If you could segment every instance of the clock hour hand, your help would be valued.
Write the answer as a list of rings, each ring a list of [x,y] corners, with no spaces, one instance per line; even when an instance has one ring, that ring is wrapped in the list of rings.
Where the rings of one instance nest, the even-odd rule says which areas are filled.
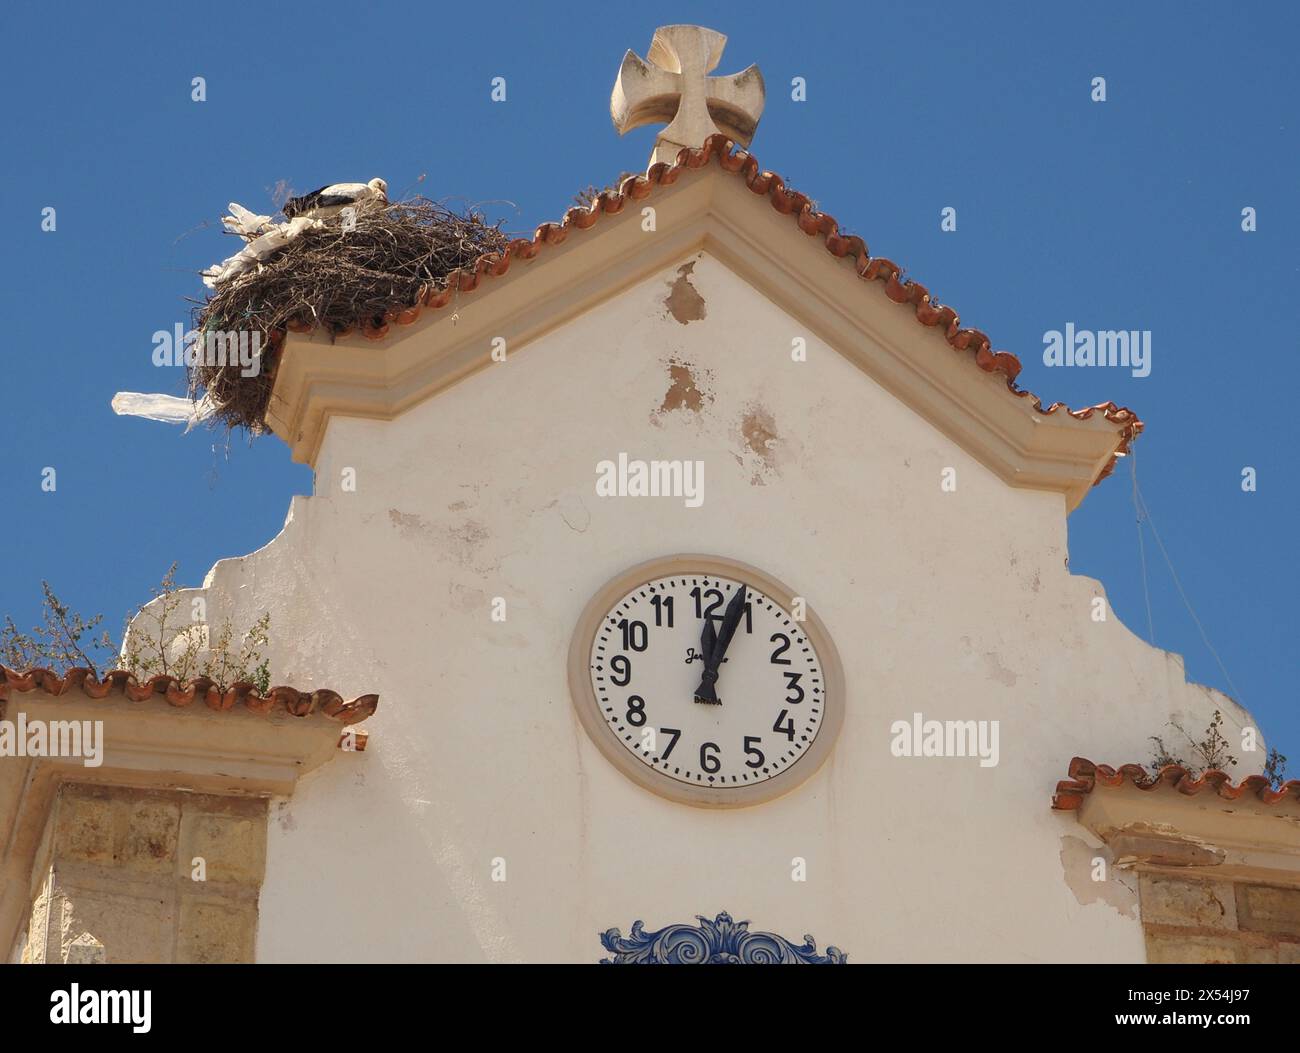
[[[716,694],[715,686],[719,677],[719,670],[744,609],[747,593],[746,585],[741,584],[726,608],[719,629],[715,632],[712,618],[706,616],[701,638],[701,652],[704,662],[701,681],[695,692],[694,701],[701,704],[720,705],[721,701]]]

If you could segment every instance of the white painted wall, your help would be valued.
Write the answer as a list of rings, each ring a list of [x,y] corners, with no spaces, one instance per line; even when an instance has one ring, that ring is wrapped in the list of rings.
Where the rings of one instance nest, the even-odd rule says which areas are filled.
[[[367,753],[339,756],[273,810],[258,946],[260,961],[598,961],[600,931],[644,919],[649,930],[726,910],[760,929],[840,947],[855,961],[1144,960],[1133,895],[1114,892],[1127,917],[1087,888],[1088,837],[1071,816],[1051,813],[1050,796],[1073,754],[1113,763],[1144,760],[1172,714],[1198,729],[1221,707],[1230,737],[1248,716],[1222,695],[1185,683],[1180,659],[1145,645],[1116,620],[1091,620],[1098,582],[1068,574],[1063,498],[1006,486],[827,346],[810,337],[807,363],[789,361],[795,323],[712,258],[698,258],[691,281],[707,304],[705,319],[682,324],[665,311],[671,269],[390,423],[334,418],[318,462],[317,497],[295,499],[284,532],[260,552],[216,565],[207,583],[210,621],[272,612],[274,682],[382,694]],[[578,724],[566,687],[566,647],[579,611],[597,587],[628,566],[661,554],[710,550],[760,566],[808,597],[836,638],[848,678],[848,714],[833,758],[812,780],[778,801],[739,811],[708,811],[670,803],[632,785],[599,755]],[[706,502],[693,511],[674,499],[596,499],[595,464],[622,451],[639,458],[704,458]],[[1001,720],[1001,765],[987,770],[972,759],[894,759],[889,725],[918,711],[928,718]],[[688,364],[710,400],[701,413],[661,412],[672,358]],[[770,467],[744,446],[740,421],[758,408],[778,436]],[[492,596],[510,604],[505,625],[489,620]],[[940,492],[943,467],[957,468],[957,492]],[[807,883],[790,880],[794,856],[807,859]],[[489,881],[493,857],[505,858],[508,881]],[[343,468],[356,468],[356,493],[339,491]],[[1065,855],[1085,903],[1066,884]]]

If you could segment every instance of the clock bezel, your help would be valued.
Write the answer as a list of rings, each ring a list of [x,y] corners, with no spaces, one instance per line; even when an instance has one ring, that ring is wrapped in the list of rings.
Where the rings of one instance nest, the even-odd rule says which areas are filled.
[[[569,648],[568,671],[570,694],[582,726],[598,750],[618,771],[646,790],[679,803],[708,808],[734,808],[751,806],[781,797],[807,782],[821,768],[834,746],[844,720],[845,682],[841,660],[830,633],[812,608],[805,605],[805,617],[799,626],[818,656],[825,685],[824,706],[820,730],[808,749],[786,770],[759,784],[729,788],[688,785],[642,763],[621,743],[603,718],[591,680],[590,659],[597,630],[616,602],[637,587],[656,579],[694,573],[744,581],[788,610],[796,593],[782,582],[751,564],[716,555],[685,553],[656,558],[632,566],[604,584],[587,602],[574,630]]]

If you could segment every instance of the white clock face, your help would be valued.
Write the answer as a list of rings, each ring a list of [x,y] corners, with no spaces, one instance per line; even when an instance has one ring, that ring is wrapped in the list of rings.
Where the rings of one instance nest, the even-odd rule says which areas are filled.
[[[707,796],[711,803],[723,803],[730,792],[760,786],[785,775],[809,753],[827,725],[828,679],[815,645],[787,607],[789,596],[774,597],[740,576],[683,572],[647,579],[605,606],[591,641],[588,670],[592,695],[605,729],[631,758],[659,777],[692,788],[721,791]],[[716,666],[716,681],[710,686],[719,703],[697,701],[707,667]],[[734,630],[721,655],[708,660],[726,630],[729,609]],[[712,636],[703,637],[710,621]]]

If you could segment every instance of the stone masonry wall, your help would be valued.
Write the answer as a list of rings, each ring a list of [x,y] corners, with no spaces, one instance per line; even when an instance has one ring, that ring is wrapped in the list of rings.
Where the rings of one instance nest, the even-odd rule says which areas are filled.
[[[1247,883],[1143,873],[1140,882],[1140,905],[1148,956],[1150,963],[1267,963],[1300,964],[1300,889]]]
[[[254,956],[258,901],[265,863],[267,805],[265,800],[117,787],[68,784],[61,789],[53,817],[50,873],[33,907],[23,961],[58,962],[96,959],[116,963],[178,963],[251,962]]]

